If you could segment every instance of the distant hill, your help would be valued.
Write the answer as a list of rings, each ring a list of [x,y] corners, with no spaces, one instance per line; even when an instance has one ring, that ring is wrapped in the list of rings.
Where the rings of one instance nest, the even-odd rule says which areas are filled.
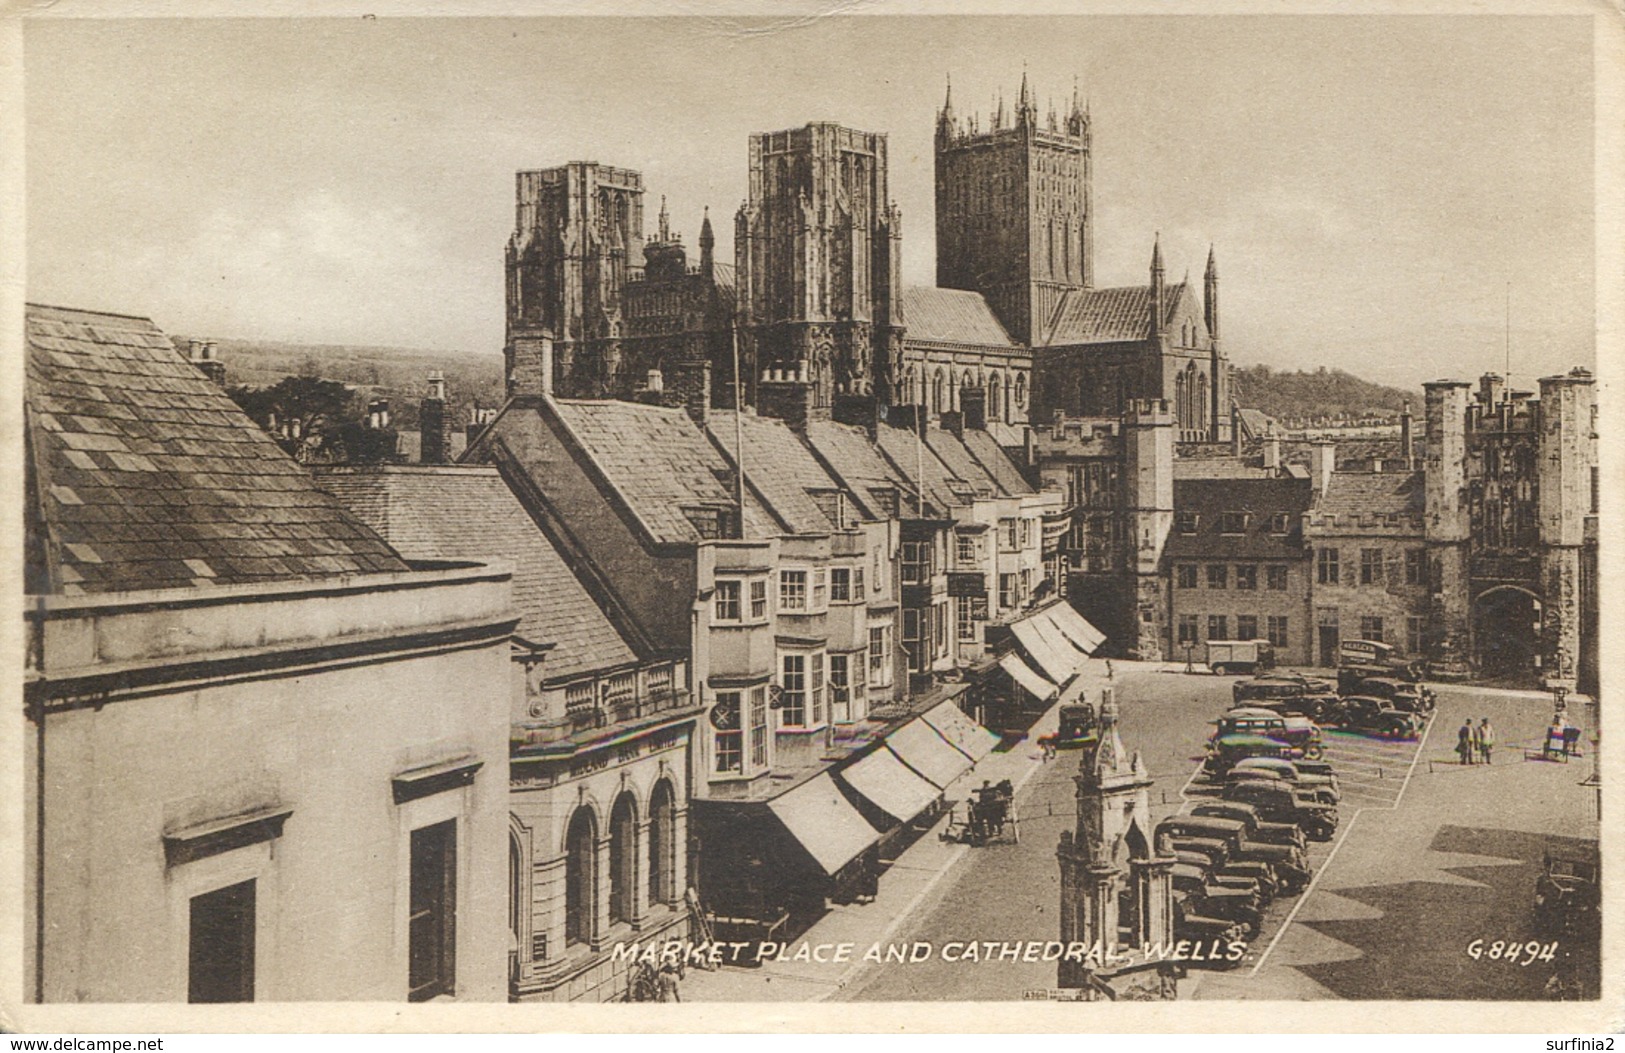
[[[1397,417],[1408,399],[1415,413],[1422,411],[1420,393],[1368,382],[1339,369],[1277,371],[1266,365],[1257,365],[1233,370],[1233,395],[1242,406],[1258,409],[1277,419]]]
[[[498,407],[503,403],[502,359],[500,354],[472,354],[372,346],[320,345],[197,337],[216,340],[218,357],[227,366],[226,384],[268,388],[289,375],[309,375],[353,385],[361,399],[388,398],[396,428],[417,429],[418,403],[424,395],[429,371],[437,368],[444,374],[455,427],[467,424],[471,406]],[[185,353],[191,336],[173,335],[177,348]]]
[[[471,406],[498,407],[503,401],[501,354],[475,354],[359,345],[311,345],[269,341],[217,339],[219,357],[226,363],[228,383],[267,388],[289,375],[312,375],[353,385],[362,399],[388,398],[397,428],[416,429],[418,407],[430,369],[444,372],[455,423],[464,424]],[[1420,393],[1371,383],[1338,369],[1276,371],[1266,364],[1234,369],[1234,393],[1241,406],[1256,408],[1278,419],[1329,417],[1362,418],[1397,415],[1408,398],[1416,412],[1422,411]],[[190,337],[177,334],[175,345],[184,352]]]

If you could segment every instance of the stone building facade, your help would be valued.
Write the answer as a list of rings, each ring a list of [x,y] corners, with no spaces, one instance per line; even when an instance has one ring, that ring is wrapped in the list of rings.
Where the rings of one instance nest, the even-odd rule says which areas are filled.
[[[749,143],[749,196],[737,214],[735,224],[737,314],[744,374],[753,379],[767,369],[802,373],[809,385],[813,412],[828,416],[837,395],[891,400],[901,378],[902,340],[900,258],[901,216],[889,197],[887,136],[825,123],[813,123],[797,129],[751,135]]]

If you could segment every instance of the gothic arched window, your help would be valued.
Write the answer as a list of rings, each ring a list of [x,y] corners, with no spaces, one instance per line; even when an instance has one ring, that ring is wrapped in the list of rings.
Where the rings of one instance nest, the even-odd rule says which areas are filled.
[[[581,806],[571,818],[566,839],[566,943],[590,942],[594,939],[597,890],[596,857],[597,824],[590,807]]]

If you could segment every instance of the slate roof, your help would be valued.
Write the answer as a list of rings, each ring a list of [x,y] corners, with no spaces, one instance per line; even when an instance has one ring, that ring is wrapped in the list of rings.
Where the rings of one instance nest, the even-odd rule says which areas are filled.
[[[910,490],[923,489],[927,515],[947,517],[951,509],[968,504],[972,498],[969,488],[954,476],[926,443],[919,450],[912,429],[882,424],[877,430],[878,445],[893,466],[909,484]],[[918,479],[923,471],[923,480]]]
[[[492,466],[374,466],[318,469],[317,482],[409,559],[503,560],[513,565],[513,601],[522,616],[515,633],[530,643],[553,644],[541,669],[547,680],[613,668],[637,661],[635,653]]]
[[[1217,479],[1268,478],[1276,474],[1263,468],[1261,457],[1247,457],[1226,453],[1195,456],[1178,456],[1173,463],[1175,479]],[[1231,448],[1227,445],[1221,448],[1227,451]]]
[[[1147,285],[1070,291],[1063,297],[1050,323],[1044,342],[1045,346],[1065,346],[1143,341],[1148,338],[1150,313],[1151,287]],[[1165,285],[1164,300],[1165,319],[1171,319],[1188,285],[1182,282]]]
[[[994,479],[999,488],[1005,493],[1011,495],[1032,494],[1033,490],[1005,449],[990,431],[975,429],[965,429],[962,440],[979,463]]]
[[[736,274],[735,265],[713,262],[713,281],[719,292],[731,302],[736,299]]]
[[[826,420],[808,421],[806,432],[808,445],[836,475],[871,519],[888,518],[874,491],[892,489],[898,490],[899,510],[905,514],[912,511],[914,489],[907,478],[895,469],[869,440],[863,429]]]
[[[926,440],[929,447],[954,476],[969,486],[978,497],[992,497],[1003,496],[1002,489],[991,475],[952,432],[932,424],[927,430]]]
[[[1018,347],[998,320],[982,294],[971,291],[922,286],[905,286],[902,291],[903,318],[906,327],[905,338],[909,342],[975,345],[1014,349]]]
[[[1342,472],[1333,472],[1327,491],[1318,497],[1314,505],[1314,512],[1331,515],[1353,517],[1374,515],[1422,516],[1424,509],[1424,473],[1419,471],[1404,473]]]
[[[315,486],[307,470],[292,459],[217,386],[180,355],[166,335],[146,318],[29,304],[26,311],[26,396],[30,466],[39,496],[28,508],[29,589],[72,594],[319,578],[411,569],[382,539]]]
[[[695,543],[702,535],[682,511],[686,507],[733,509],[736,503],[731,480],[733,468],[683,409],[609,400],[558,400],[552,401],[559,418],[656,541]],[[747,490],[744,515],[746,533],[757,538],[783,532],[781,526]]]
[[[809,491],[844,489],[822,467],[785,421],[746,413],[742,417],[746,482],[756,489],[769,508],[791,533],[804,534],[830,533],[834,528]],[[708,425],[712,438],[732,465],[735,451],[735,416],[730,410],[711,413]]]
[[[1308,481],[1293,479],[1176,479],[1174,485],[1175,526],[1169,533],[1165,552],[1169,558],[1230,558],[1295,559],[1304,556],[1302,516],[1308,509],[1311,494]],[[1221,533],[1222,513],[1229,511],[1249,512],[1245,531],[1240,535]],[[1285,535],[1273,535],[1269,530],[1271,513],[1289,513],[1291,530]],[[1178,528],[1178,512],[1197,512],[1198,521],[1195,534],[1183,534]]]

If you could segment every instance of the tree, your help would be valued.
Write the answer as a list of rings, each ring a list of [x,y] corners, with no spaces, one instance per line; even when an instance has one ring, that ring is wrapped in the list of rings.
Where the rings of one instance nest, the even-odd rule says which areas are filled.
[[[370,429],[362,418],[364,409],[355,391],[340,382],[302,375],[286,377],[269,388],[230,387],[227,394],[287,451],[303,460],[317,459],[335,463],[380,463],[394,459],[397,437],[394,428]]]

